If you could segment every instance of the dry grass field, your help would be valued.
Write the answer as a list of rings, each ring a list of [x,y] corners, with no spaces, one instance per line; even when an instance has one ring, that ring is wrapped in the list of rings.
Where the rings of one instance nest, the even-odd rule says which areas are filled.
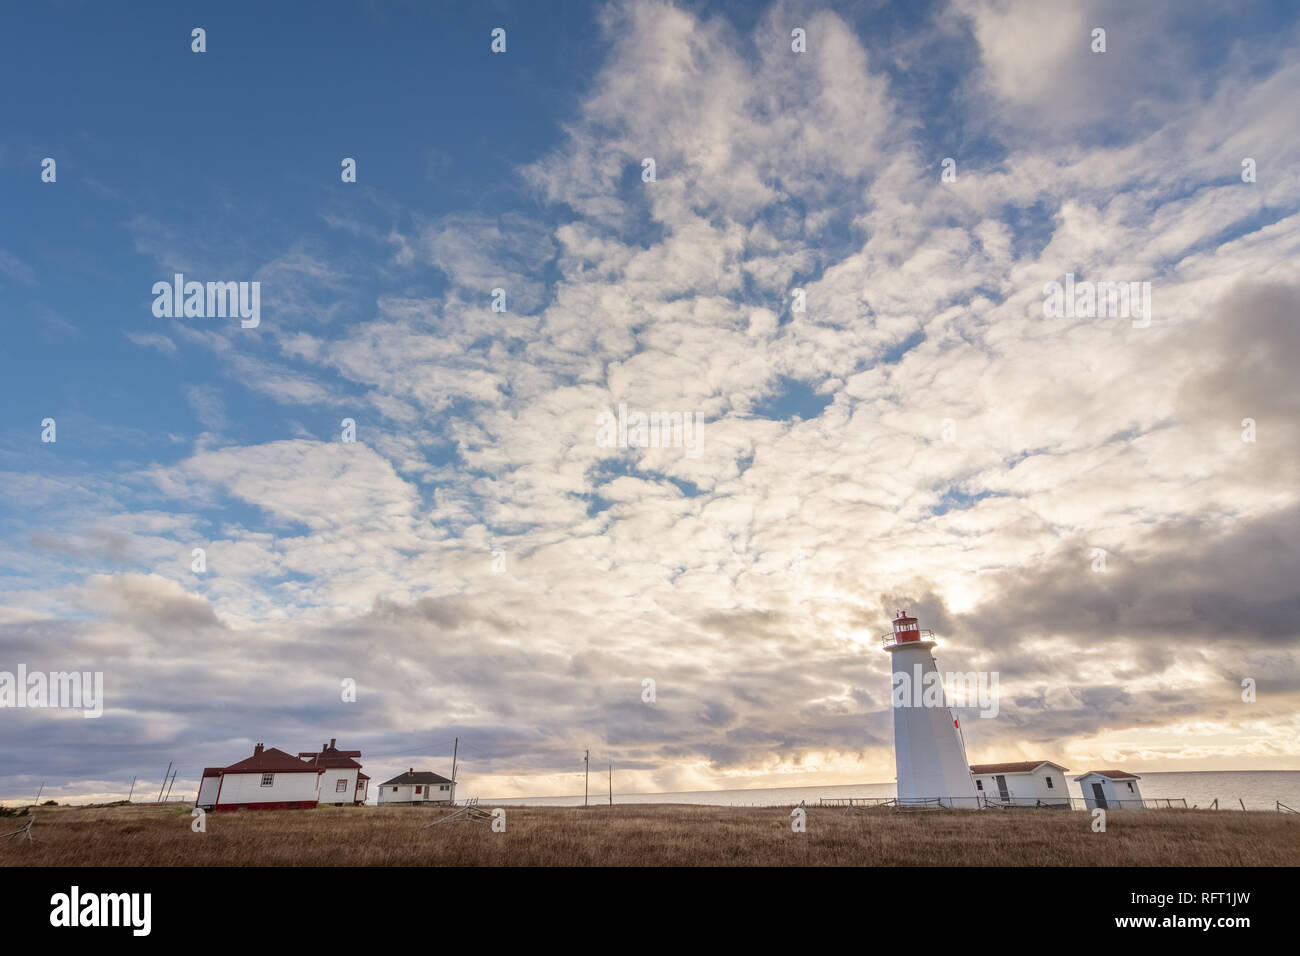
[[[430,808],[358,808],[207,814],[207,833],[191,832],[190,806],[142,804],[133,806],[34,808],[33,843],[0,840],[0,866],[92,865],[107,866],[669,866],[833,866],[997,866],[1300,865],[1300,816],[1261,812],[1162,810],[1112,812],[1106,833],[1092,833],[1089,813],[1042,810],[898,812],[887,808],[849,815],[839,808],[808,808],[806,833],[792,833],[789,810],[671,805],[625,805],[591,807],[507,807],[506,832],[494,833],[488,820],[425,827],[450,811]],[[13,829],[27,818],[0,817],[0,831]]]

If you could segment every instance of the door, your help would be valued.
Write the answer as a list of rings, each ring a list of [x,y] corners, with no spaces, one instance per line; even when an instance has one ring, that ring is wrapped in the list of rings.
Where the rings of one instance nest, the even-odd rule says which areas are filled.
[[[999,793],[1000,799],[1004,802],[1010,802],[1010,794],[1006,783],[1005,776],[1001,775],[996,775],[995,780]]]
[[[1095,782],[1091,785],[1093,790],[1095,806],[1102,808],[1107,808],[1108,806],[1104,793],[1102,784]]]

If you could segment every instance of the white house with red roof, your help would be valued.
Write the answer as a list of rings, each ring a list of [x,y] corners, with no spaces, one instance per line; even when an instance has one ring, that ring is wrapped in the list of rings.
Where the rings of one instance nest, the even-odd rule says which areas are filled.
[[[971,765],[970,769],[982,805],[1021,806],[1069,806],[1068,784],[1065,775],[1068,769],[1051,761],[1035,760]]]
[[[363,803],[366,798],[369,778],[361,771],[360,751],[339,751],[333,738],[320,752],[301,753],[297,756],[257,743],[251,756],[223,768],[205,768],[195,806],[218,811],[315,808],[318,804],[351,805]]]

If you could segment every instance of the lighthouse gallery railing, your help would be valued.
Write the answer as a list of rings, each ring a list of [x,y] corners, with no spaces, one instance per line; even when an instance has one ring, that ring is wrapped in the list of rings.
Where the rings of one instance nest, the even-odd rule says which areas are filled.
[[[897,644],[915,643],[921,641],[935,641],[934,630],[926,628],[897,632],[889,632],[881,635],[881,646],[890,646]]]

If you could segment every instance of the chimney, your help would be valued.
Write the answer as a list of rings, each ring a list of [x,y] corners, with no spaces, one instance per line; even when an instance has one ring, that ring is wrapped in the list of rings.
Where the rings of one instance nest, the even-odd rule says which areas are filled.
[[[407,772],[414,773],[413,768],[409,768],[409,771]]]
[[[329,742],[329,749],[335,749],[336,743],[336,738],[331,738]]]
[[[255,746],[254,752],[254,756],[262,754],[264,748],[264,744],[259,742]]]

